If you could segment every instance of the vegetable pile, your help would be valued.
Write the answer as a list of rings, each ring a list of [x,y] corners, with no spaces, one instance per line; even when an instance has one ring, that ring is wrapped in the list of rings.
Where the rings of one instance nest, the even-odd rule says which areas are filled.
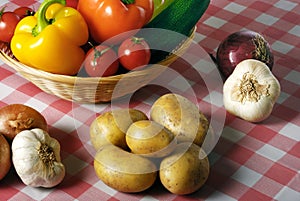
[[[201,148],[203,142],[206,136],[212,134],[209,130],[209,122],[196,105],[184,97],[177,94],[170,94],[162,95],[152,106],[150,112],[150,118],[140,110],[134,109],[117,109],[106,112],[98,116],[92,123],[90,127],[90,136],[91,142],[96,151],[94,159],[94,168],[97,175],[105,184],[121,192],[134,193],[143,191],[153,186],[158,176],[163,186],[172,193],[182,195],[193,193],[202,187],[208,178],[209,172],[209,162],[206,154]]]
[[[47,130],[48,130],[47,123],[44,117],[36,110],[28,106],[20,104],[12,104],[0,108],[0,180],[4,178],[11,168],[12,164],[18,175],[25,185],[36,187],[42,187],[49,188],[58,185],[63,179],[65,175],[65,168],[60,159],[60,145],[58,141],[50,136]]]
[[[5,25],[0,27],[0,41],[8,43],[13,54],[18,61],[29,66],[51,73],[71,76],[75,75],[97,77],[105,77],[123,73],[146,66],[150,63],[156,63],[162,60],[180,44],[184,39],[165,36],[150,36],[146,34],[141,34],[140,30],[146,28],[158,28],[177,32],[188,37],[198,21],[208,6],[210,0],[191,0],[188,4],[183,0],[169,0],[165,1],[155,0],[67,0],[45,0],[35,12],[31,9],[18,8],[13,12],[4,12],[5,6],[0,13],[0,23]],[[161,44],[161,47],[170,47],[168,54],[162,53],[156,54],[151,48],[152,44]]]
[[[155,44],[162,49],[169,48],[170,52],[180,44],[183,38],[155,36],[139,31],[143,28],[157,28],[171,30],[188,37],[208,5],[209,0],[169,0],[165,1],[153,0],[84,0],[74,1],[67,5],[65,0],[45,0],[36,12],[32,8],[20,7],[12,12],[5,10],[5,6],[0,12],[0,41],[9,43],[14,56],[22,63],[47,72],[66,75],[76,75],[82,70],[89,77],[105,77],[147,66],[150,62],[158,62],[165,58],[169,53],[151,50],[151,44]],[[97,175],[105,184],[119,191],[131,193],[143,191],[153,186],[158,177],[163,186],[172,193],[182,195],[193,193],[203,186],[209,175],[209,162],[206,154],[201,147],[204,140],[209,133],[209,122],[203,113],[189,100],[177,94],[165,94],[152,105],[149,117],[141,111],[134,109],[125,109],[113,110],[102,114],[93,121],[90,127],[90,138],[93,146],[97,152],[94,159],[94,168]],[[224,77],[223,96],[224,106],[228,112],[250,122],[261,122],[269,117],[280,93],[280,84],[272,72],[274,57],[267,41],[259,34],[249,30],[232,33],[218,47],[216,58],[217,66]],[[48,188],[58,185],[65,177],[65,169],[60,157],[60,146],[57,140],[51,137],[47,131],[47,122],[39,112],[25,105],[13,104],[0,109],[0,180],[4,178],[13,165],[18,175],[25,185]]]

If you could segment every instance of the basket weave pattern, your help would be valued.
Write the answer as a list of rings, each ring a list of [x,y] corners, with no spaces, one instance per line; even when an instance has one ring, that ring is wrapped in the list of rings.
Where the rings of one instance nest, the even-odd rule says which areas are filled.
[[[155,63],[141,70],[131,71],[129,73],[106,77],[81,77],[61,75],[47,72],[30,67],[19,62],[15,59],[7,43],[0,43],[0,59],[15,70],[26,79],[28,80],[47,93],[55,95],[63,99],[83,103],[91,103],[108,102],[112,100],[129,94],[146,85],[163,72],[163,68],[157,68]],[[184,53],[191,43],[194,36],[195,30],[188,39],[178,46],[178,48],[164,60],[158,63],[160,65],[167,66],[174,62],[178,57]],[[122,88],[118,87],[118,91],[114,92],[115,87],[120,80],[122,80]]]

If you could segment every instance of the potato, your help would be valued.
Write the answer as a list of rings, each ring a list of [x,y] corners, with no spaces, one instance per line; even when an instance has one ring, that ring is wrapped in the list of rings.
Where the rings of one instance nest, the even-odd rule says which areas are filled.
[[[126,135],[126,141],[129,148],[131,149],[132,153],[138,154],[142,154],[147,157],[162,157],[168,155],[173,149],[176,144],[176,140],[173,133],[172,133],[167,129],[163,126],[153,121],[147,120],[142,120],[133,123],[128,129]]]
[[[112,144],[127,150],[126,137],[125,139],[126,132],[130,125],[134,122],[140,120],[147,120],[148,118],[143,112],[136,109],[118,109],[106,112],[96,118],[92,123],[90,127],[90,135],[91,143],[97,151],[102,145],[107,144]]]
[[[166,94],[157,99],[151,108],[150,115],[151,120],[155,121],[164,126],[168,129],[173,133],[174,133],[179,143],[180,142],[193,142],[200,146],[202,145],[207,133],[209,127],[209,123],[207,119],[198,108],[196,105],[184,97],[180,95],[176,94]]]
[[[144,157],[127,152],[116,146],[109,144],[101,147],[98,151],[95,157],[94,164],[95,171],[98,177],[107,185],[119,191],[124,192],[131,193],[140,192],[145,190],[152,186],[156,179],[157,175],[157,168],[153,162]]]
[[[177,145],[173,153],[169,156],[163,159],[161,163],[160,168],[159,174],[161,182],[165,188],[174,194],[183,195],[192,193],[196,191],[202,187],[205,183],[209,175],[209,162],[205,152],[197,145],[193,143],[189,143],[185,142]]]

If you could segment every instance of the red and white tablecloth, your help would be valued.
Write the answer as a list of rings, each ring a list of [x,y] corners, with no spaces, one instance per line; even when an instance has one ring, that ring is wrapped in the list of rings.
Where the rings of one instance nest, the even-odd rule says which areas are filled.
[[[193,90],[196,94],[199,107],[212,119],[214,113],[222,116],[214,118],[221,128],[219,141],[209,155],[211,166],[210,176],[205,186],[195,193],[188,196],[177,196],[168,192],[158,183],[147,191],[136,194],[127,194],[118,192],[110,188],[98,179],[93,169],[93,157],[88,130],[90,124],[97,115],[103,111],[110,109],[110,104],[83,104],[73,103],[45,93],[22,77],[7,65],[0,61],[0,106],[16,103],[26,104],[40,111],[45,117],[49,125],[51,135],[60,141],[62,160],[66,167],[67,174],[62,183],[56,187],[51,189],[34,188],[24,185],[13,170],[0,182],[0,200],[15,200],[19,201],[32,200],[92,200],[129,201],[140,200],[144,201],[153,200],[220,200],[224,201],[243,200],[271,200],[294,201],[300,200],[300,20],[300,0],[259,0],[251,1],[237,0],[233,1],[221,0],[212,0],[208,9],[201,19],[198,24],[195,40],[206,52],[214,54],[220,42],[229,34],[244,29],[249,29],[263,34],[270,44],[275,56],[275,63],[273,72],[280,82],[282,88],[282,92],[270,117],[264,122],[255,124],[244,121],[229,114],[225,115],[222,100],[222,86],[216,86],[206,91],[207,85],[214,85],[206,82],[194,75],[192,70],[180,62],[176,62],[173,66],[182,75],[189,79],[190,88],[181,87],[182,92]],[[147,112],[154,100],[167,91],[161,88],[153,86],[148,86],[136,92],[130,101],[130,107],[134,107]],[[7,5],[7,9],[12,9],[19,5],[38,7],[40,1],[30,0],[1,0],[1,5]],[[176,88],[180,80],[170,79],[166,75],[165,85]],[[203,67],[202,72],[208,74],[215,70]]]

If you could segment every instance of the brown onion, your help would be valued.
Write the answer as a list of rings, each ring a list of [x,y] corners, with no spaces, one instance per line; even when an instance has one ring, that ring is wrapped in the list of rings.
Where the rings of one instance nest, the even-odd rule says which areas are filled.
[[[0,110],[0,134],[3,134],[7,139],[11,140],[20,132],[24,130],[27,130],[35,128],[39,128],[45,130],[46,132],[48,128],[47,123],[43,115],[36,110],[28,106],[21,104],[12,104],[2,107]]]
[[[237,64],[246,59],[255,59],[264,62],[272,70],[274,59],[269,43],[265,40],[263,36],[258,33],[248,30],[243,31],[239,31],[234,33],[230,35],[222,41],[218,48],[216,58],[216,62],[220,71],[225,79],[232,73],[235,68]]]
[[[7,141],[4,136],[0,134],[0,180],[4,178],[6,176],[10,169],[12,163],[11,160],[11,151],[9,143]]]

